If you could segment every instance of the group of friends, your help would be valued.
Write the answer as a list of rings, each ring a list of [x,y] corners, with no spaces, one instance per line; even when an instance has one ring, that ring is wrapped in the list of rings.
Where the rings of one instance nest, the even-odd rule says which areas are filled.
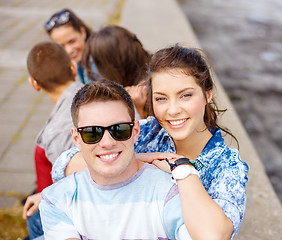
[[[214,85],[210,69],[205,56],[199,49],[186,48],[177,44],[173,46],[161,49],[152,54],[145,50],[135,34],[122,27],[114,25],[105,26],[97,32],[92,31],[75,13],[68,9],[64,9],[51,16],[44,26],[52,41],[38,43],[30,50],[27,60],[30,84],[37,91],[41,90],[52,100],[55,105],[45,125],[37,137],[34,157],[37,177],[37,186],[36,193],[28,197],[23,209],[23,218],[27,220],[30,239],[214,239],[233,239],[238,232],[244,215],[246,204],[246,187],[248,167],[240,158],[238,150],[228,147],[223,138],[222,133],[230,135],[237,140],[228,129],[218,125],[218,116],[223,110],[217,108],[213,95]]]

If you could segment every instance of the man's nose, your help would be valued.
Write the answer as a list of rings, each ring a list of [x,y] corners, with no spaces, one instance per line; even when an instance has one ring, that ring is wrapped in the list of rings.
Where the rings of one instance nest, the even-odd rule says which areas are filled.
[[[105,130],[104,134],[100,142],[99,141],[100,146],[105,148],[109,148],[115,145],[116,144],[116,140],[112,137],[108,130]]]

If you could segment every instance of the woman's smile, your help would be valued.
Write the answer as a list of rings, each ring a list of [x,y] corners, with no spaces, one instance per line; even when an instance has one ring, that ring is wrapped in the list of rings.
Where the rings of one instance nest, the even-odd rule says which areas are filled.
[[[168,124],[169,124],[170,128],[175,129],[182,128],[187,122],[189,118],[185,118],[183,119],[171,120],[167,120]]]

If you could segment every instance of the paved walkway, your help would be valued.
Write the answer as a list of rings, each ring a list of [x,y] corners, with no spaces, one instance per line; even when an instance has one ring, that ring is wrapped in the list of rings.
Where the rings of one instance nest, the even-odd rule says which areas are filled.
[[[98,29],[104,24],[115,21],[122,5],[123,0],[62,0],[55,1],[21,0],[9,0],[11,1],[0,0],[0,100],[0,131],[1,135],[0,144],[0,208],[4,208],[12,206],[16,199],[14,196],[18,194],[29,194],[35,187],[35,176],[33,156],[36,135],[44,124],[53,105],[50,100],[41,93],[36,92],[32,89],[27,81],[28,73],[26,67],[26,58],[29,51],[37,42],[49,39],[43,28],[44,22],[55,12],[66,7],[70,8],[90,26],[94,29]]]

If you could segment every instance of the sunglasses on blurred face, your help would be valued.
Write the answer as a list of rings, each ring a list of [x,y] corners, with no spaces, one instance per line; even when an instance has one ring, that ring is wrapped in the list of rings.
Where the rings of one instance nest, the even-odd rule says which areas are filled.
[[[68,23],[70,19],[70,12],[68,11],[62,11],[58,13],[56,13],[45,23],[44,27],[49,33],[55,26],[59,26]]]

